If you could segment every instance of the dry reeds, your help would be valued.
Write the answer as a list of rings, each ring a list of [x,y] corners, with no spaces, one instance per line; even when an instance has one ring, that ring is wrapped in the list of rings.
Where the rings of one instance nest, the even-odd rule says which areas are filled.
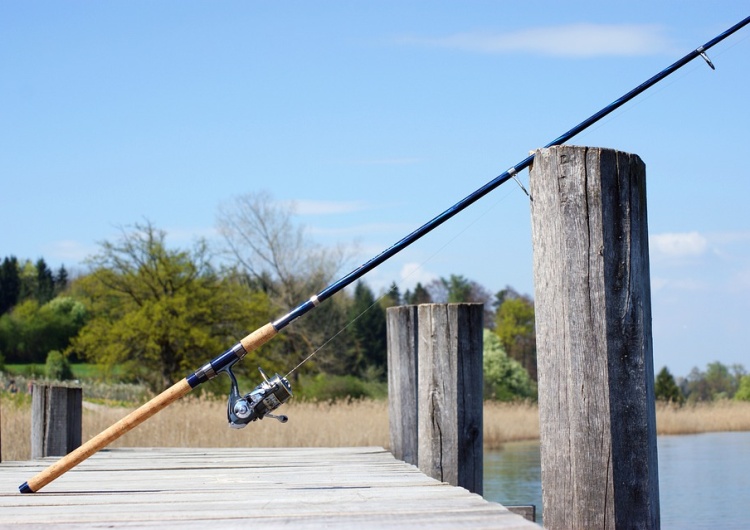
[[[489,401],[484,403],[483,423],[484,445],[486,449],[497,449],[505,442],[539,439],[539,419],[538,408],[535,403],[523,402],[506,403]]]
[[[253,423],[240,430],[231,429],[227,426],[225,403],[217,400],[189,396],[172,405],[113,443],[114,447],[281,447],[389,446],[387,401],[364,400],[323,403],[290,401],[281,411],[291,418],[285,425],[271,419]],[[750,431],[750,403],[721,401],[676,407],[662,404],[657,405],[657,434],[686,434],[717,431]],[[507,442],[539,438],[539,418],[537,404],[486,402],[484,410],[484,441],[486,449],[496,448]],[[2,399],[2,460],[24,460],[30,457],[30,401]],[[111,425],[132,410],[84,403],[83,439],[87,440]]]
[[[25,460],[31,457],[31,409],[30,400],[9,399],[5,394],[0,400],[0,416],[1,456],[3,461],[16,460]]]
[[[657,432],[661,435],[688,434],[725,431],[750,431],[750,402],[741,402],[724,400],[713,402],[692,404],[679,406],[663,403],[658,403],[656,408],[657,424]]]
[[[333,403],[291,402],[278,411],[291,419],[284,424],[269,418],[250,424],[243,429],[229,429],[226,417],[226,403],[212,399],[188,397],[175,403],[115,442],[112,446],[131,447],[309,447],[361,446],[366,445],[388,446],[388,420],[386,403],[379,401],[358,401]],[[101,408],[84,415],[84,439],[93,436],[116,421],[125,413],[121,410]]]

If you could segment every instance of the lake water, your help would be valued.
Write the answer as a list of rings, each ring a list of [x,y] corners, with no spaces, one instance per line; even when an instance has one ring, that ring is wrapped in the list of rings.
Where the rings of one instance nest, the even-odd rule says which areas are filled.
[[[657,438],[659,469],[661,527],[665,529],[740,529],[750,528],[750,519],[746,510],[750,505],[750,432],[733,433],[711,433],[695,435],[661,436]],[[501,451],[484,452],[484,497],[489,500],[510,505],[522,505],[535,504],[537,508],[537,522],[542,522],[542,502],[539,442],[507,443]]]

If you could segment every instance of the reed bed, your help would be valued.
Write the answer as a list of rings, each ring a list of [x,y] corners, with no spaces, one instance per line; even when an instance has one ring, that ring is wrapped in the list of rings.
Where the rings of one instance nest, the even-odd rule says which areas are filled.
[[[669,404],[661,403],[657,404],[656,410],[658,434],[663,435],[693,434],[707,432],[734,431],[750,431],[750,402],[724,401],[690,404],[681,407]]]
[[[539,417],[537,404],[529,402],[520,402],[510,403],[489,401],[484,403],[483,424],[484,448],[489,449],[497,449],[507,442],[539,439]]]
[[[386,400],[341,401],[334,403],[304,402],[290,402],[280,410],[291,419],[284,425],[270,418],[254,423],[241,430],[230,429],[227,425],[225,403],[214,399],[188,396],[172,405],[113,443],[113,447],[281,447],[389,446],[388,407]],[[657,405],[657,431],[659,435],[727,431],[750,431],[750,403],[723,401],[678,407],[662,404]],[[484,410],[484,441],[486,449],[497,449],[505,442],[539,439],[538,407],[532,403],[508,403],[486,402]],[[30,458],[30,399],[8,399],[6,394],[1,400],[2,460],[25,460]],[[84,402],[83,439],[87,440],[120,419],[134,408],[112,407]]]

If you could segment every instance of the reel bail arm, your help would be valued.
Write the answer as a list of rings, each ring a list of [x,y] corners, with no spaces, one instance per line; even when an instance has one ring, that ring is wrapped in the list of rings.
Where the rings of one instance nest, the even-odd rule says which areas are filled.
[[[227,373],[231,381],[231,387],[227,404],[227,416],[230,427],[237,429],[244,428],[248,423],[268,417],[276,419],[282,423],[286,423],[289,418],[285,415],[277,415],[271,413],[292,397],[291,386],[287,378],[275,374],[270,380],[260,366],[259,370],[264,381],[257,386],[250,392],[242,396],[239,390],[237,380],[231,368],[237,361],[220,370]]]

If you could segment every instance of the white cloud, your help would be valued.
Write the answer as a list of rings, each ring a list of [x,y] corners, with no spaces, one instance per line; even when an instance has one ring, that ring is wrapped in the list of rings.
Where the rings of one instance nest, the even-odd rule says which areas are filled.
[[[708,247],[708,240],[702,235],[697,232],[689,232],[687,233],[669,233],[657,234],[650,236],[650,247],[652,252],[660,256],[675,258],[695,256],[699,256],[705,253]]]
[[[503,33],[485,32],[464,32],[437,38],[407,37],[400,39],[401,42],[483,53],[497,54],[525,52],[540,55],[577,57],[626,56],[638,56],[673,53],[674,47],[666,36],[663,27],[656,25],[617,25],[580,23],[560,26],[532,28]]]
[[[423,265],[415,262],[410,262],[403,265],[400,272],[401,284],[407,289],[411,289],[418,283],[425,285],[438,278],[438,275],[423,268]]]

